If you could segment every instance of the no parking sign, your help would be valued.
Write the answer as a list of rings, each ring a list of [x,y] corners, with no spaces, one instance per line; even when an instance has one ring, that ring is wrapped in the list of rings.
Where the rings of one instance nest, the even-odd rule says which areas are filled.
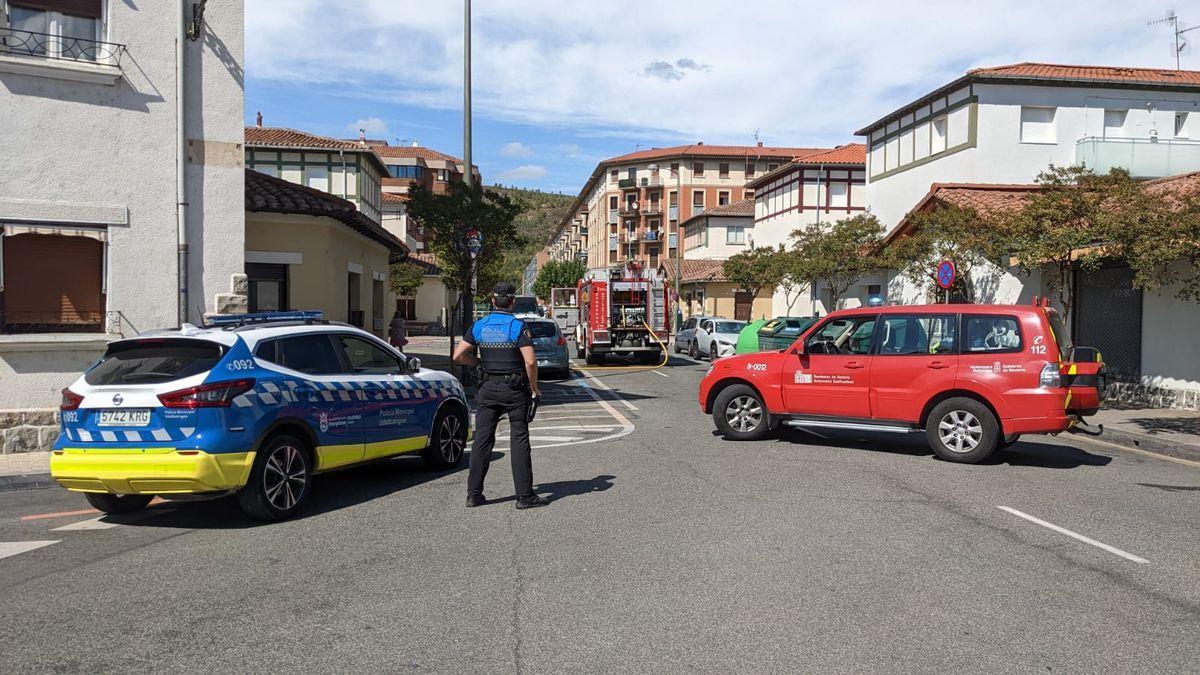
[[[943,260],[938,265],[936,269],[936,277],[938,286],[943,289],[949,289],[954,283],[956,276],[956,268],[953,262],[949,260]]]

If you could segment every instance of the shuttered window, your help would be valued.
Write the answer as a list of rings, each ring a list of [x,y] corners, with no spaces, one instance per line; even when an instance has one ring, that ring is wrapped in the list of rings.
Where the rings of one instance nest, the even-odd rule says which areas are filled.
[[[58,12],[69,15],[97,19],[101,17],[102,7],[102,0],[9,0],[9,6],[51,12]]]
[[[6,236],[3,241],[3,301],[0,324],[4,332],[45,332],[91,330],[102,330],[104,321],[103,270],[104,243],[90,237],[26,233]]]

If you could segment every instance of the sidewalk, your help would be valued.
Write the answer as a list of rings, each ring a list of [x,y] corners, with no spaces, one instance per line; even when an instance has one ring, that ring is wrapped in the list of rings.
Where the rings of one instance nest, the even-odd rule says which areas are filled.
[[[1086,420],[1089,425],[1096,427],[1103,425],[1104,429],[1098,440],[1123,446],[1192,461],[1200,461],[1200,412],[1174,409],[1140,408],[1106,408]]]
[[[0,455],[0,492],[33,489],[53,486],[54,484],[49,477],[50,452],[29,452]]]

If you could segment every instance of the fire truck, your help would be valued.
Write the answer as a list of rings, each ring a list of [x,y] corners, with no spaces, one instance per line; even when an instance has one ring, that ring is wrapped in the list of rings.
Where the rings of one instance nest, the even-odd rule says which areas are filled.
[[[663,356],[662,345],[669,341],[669,318],[667,284],[658,272],[633,261],[607,268],[589,270],[578,284],[579,323],[576,331],[578,356],[590,364],[598,363],[607,355],[630,356],[639,363],[650,364],[658,363]]]

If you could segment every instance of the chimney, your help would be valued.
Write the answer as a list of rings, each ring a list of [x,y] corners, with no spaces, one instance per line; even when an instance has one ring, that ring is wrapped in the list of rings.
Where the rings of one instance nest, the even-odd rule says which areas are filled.
[[[365,128],[359,128],[360,133],[359,140],[360,145],[366,146]]]
[[[261,111],[257,111],[256,118],[256,126],[260,128],[263,126],[263,116]]]
[[[704,142],[702,141],[698,141],[697,144],[699,146],[703,146],[704,144]]]
[[[763,147],[763,143],[762,141],[758,141],[757,143],[757,147]]]

